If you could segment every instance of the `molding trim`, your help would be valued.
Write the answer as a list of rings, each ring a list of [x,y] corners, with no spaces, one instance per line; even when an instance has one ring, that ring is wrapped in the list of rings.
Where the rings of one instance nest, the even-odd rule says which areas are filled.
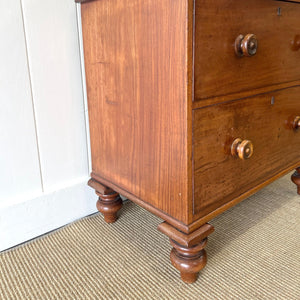
[[[75,0],[75,3],[82,3],[94,1],[96,0]]]
[[[42,194],[37,197],[33,198],[4,207],[0,209],[0,251],[2,251],[32,239],[63,226],[80,218],[84,217],[97,211],[95,204],[97,197],[94,192],[86,183],[85,179],[83,182],[66,187],[60,189],[47,194]]]
[[[170,224],[176,228],[184,232],[185,233],[189,233],[189,227],[183,223],[181,221],[174,218],[162,211],[132,194],[123,188],[113,183],[106,179],[101,177],[100,175],[93,172],[91,174],[91,178],[92,178],[115,191],[124,196],[133,202],[144,208]]]

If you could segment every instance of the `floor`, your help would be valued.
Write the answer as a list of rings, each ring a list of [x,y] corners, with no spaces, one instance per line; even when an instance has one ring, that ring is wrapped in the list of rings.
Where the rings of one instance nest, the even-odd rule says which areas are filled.
[[[106,224],[100,214],[92,215],[30,242],[0,254],[0,299],[159,299],[269,299],[300,300],[300,199],[289,175],[282,178],[211,221],[216,230],[210,237],[206,248],[208,255],[208,263],[196,283],[189,285],[182,283],[178,272],[169,262],[170,245],[167,237],[155,230],[161,220],[129,201],[123,207],[119,220],[114,224]]]

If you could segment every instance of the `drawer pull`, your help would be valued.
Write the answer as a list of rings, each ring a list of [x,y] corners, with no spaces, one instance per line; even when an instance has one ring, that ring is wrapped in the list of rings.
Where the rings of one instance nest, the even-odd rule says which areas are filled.
[[[231,154],[236,157],[238,157],[243,160],[250,158],[253,154],[253,145],[251,141],[247,140],[243,140],[239,138],[235,139],[231,147]]]
[[[247,34],[246,36],[240,35],[236,38],[235,43],[235,51],[236,53],[239,57],[246,56],[250,57],[255,55],[257,51],[258,43],[256,36],[257,35],[251,34]]]
[[[292,43],[292,50],[294,51],[298,51],[300,48],[300,35],[296,35],[296,36],[293,42]]]
[[[294,120],[293,124],[293,128],[296,130],[298,130],[300,127],[300,116],[297,116]]]

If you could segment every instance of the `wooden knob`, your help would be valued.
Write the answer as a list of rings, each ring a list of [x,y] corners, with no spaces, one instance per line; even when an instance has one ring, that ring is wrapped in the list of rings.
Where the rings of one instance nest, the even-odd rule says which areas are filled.
[[[240,35],[236,38],[235,45],[235,51],[238,56],[249,56],[247,57],[253,56],[256,54],[258,45],[258,41],[257,40],[256,35],[252,34],[247,34],[246,36]]]
[[[231,154],[236,157],[238,157],[243,160],[250,158],[253,154],[253,145],[251,141],[247,140],[243,140],[239,138],[235,139],[231,147]]]
[[[298,51],[300,48],[300,35],[296,35],[294,40],[292,42],[292,50],[294,51]]]
[[[296,130],[298,130],[300,127],[300,116],[297,116],[294,120],[293,124],[293,128]]]

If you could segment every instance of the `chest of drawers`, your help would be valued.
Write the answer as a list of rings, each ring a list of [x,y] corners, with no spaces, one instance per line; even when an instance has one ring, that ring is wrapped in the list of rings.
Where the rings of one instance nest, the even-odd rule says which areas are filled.
[[[92,161],[92,172],[89,184],[99,196],[97,206],[107,222],[113,223],[122,204],[119,193],[163,219],[158,229],[169,237],[172,245],[171,262],[181,273],[181,278],[188,283],[195,281],[198,273],[206,264],[205,247],[208,235],[214,230],[208,221],[279,177],[296,168],[292,179],[300,191],[300,81],[300,1],[250,0],[78,0],[81,4],[85,64],[90,126]]]

